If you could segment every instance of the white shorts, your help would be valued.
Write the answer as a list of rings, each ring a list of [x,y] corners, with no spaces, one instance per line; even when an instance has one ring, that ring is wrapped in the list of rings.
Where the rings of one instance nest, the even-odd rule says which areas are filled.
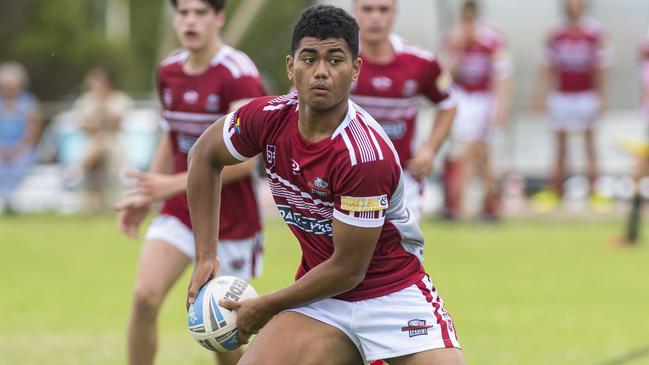
[[[421,215],[422,209],[423,191],[424,185],[422,181],[416,179],[408,172],[404,170],[403,172],[404,186],[404,190],[406,202],[407,207],[414,216],[417,222],[419,221]]]
[[[596,93],[592,91],[584,91],[586,92],[567,93],[559,92],[555,92],[550,95],[547,101],[547,105],[551,121],[551,128],[556,131],[577,132],[583,131],[592,128],[597,116],[600,105],[600,101]]]
[[[358,349],[365,362],[371,362],[375,360],[392,358],[439,348],[460,348],[451,316],[444,309],[443,301],[438,295],[429,278],[425,276],[421,281],[397,292],[384,296],[356,302],[350,302],[329,298],[289,310],[297,312],[337,328],[347,335]]]
[[[452,135],[453,140],[460,143],[467,143],[487,140],[491,134],[492,130],[493,97],[490,93],[482,92],[470,92],[459,91],[456,93],[458,104],[458,111],[453,124]]]
[[[217,253],[220,263],[219,271],[218,275],[229,275],[248,280],[259,275],[263,267],[262,263],[263,259],[263,236],[260,232],[249,238],[237,240],[219,240],[217,249]],[[194,237],[192,231],[176,217],[168,215],[158,215],[152,222],[148,228],[145,237],[146,240],[160,240],[166,242],[175,247],[195,261]]]

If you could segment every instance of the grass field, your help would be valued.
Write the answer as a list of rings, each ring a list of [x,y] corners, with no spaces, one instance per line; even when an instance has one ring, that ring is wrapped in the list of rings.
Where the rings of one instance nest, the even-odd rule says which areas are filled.
[[[606,244],[606,238],[619,231],[620,221],[510,221],[496,226],[425,223],[423,228],[427,241],[426,266],[454,317],[468,364],[520,365],[591,364],[600,365],[629,364],[649,364],[649,252],[646,244],[634,249],[613,251]],[[0,219],[0,364],[71,364],[123,364],[125,360],[125,332],[132,286],[140,243],[120,236],[109,218],[87,219],[77,217],[30,216]],[[195,344],[185,328],[184,298],[188,275],[174,288],[161,313],[158,364],[212,364],[210,354]],[[266,224],[266,263],[264,275],[253,283],[260,293],[264,293],[289,283],[299,260],[298,244],[280,221]]]

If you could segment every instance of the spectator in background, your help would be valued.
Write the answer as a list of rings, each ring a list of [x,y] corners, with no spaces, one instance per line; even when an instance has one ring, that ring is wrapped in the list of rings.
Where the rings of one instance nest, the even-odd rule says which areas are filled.
[[[83,208],[90,213],[100,213],[108,210],[116,198],[116,193],[119,186],[119,173],[122,163],[122,154],[119,133],[125,113],[132,107],[133,101],[128,95],[116,89],[114,77],[108,69],[98,67],[90,70],[85,79],[86,92],[75,101],[74,108],[77,112],[80,127],[88,139],[88,143],[85,155],[81,162],[81,168],[83,172],[82,188]]]
[[[533,200],[537,210],[549,210],[554,208],[561,198],[566,169],[568,133],[574,132],[583,134],[585,144],[587,163],[587,176],[590,183],[591,202],[596,209],[602,200],[593,189],[598,173],[594,133],[595,120],[603,113],[605,106],[604,83],[605,69],[610,61],[605,52],[604,33],[600,25],[585,16],[585,0],[564,0],[565,20],[551,31],[545,45],[545,58],[536,87],[534,104],[536,109],[542,109],[543,100],[547,93],[547,80],[549,80],[553,91],[547,99],[547,107],[551,120],[551,126],[555,133],[556,147],[556,161],[547,189],[535,195]]]
[[[29,168],[34,161],[34,151],[41,129],[42,118],[36,98],[25,90],[28,82],[27,72],[21,64],[13,62],[0,64],[0,210],[9,213],[13,213],[12,200],[12,195],[21,182]]]
[[[453,147],[452,156],[445,164],[445,189],[449,195],[445,212],[445,217],[452,218],[458,216],[461,205],[461,195],[469,179],[474,172],[482,179],[485,195],[483,218],[487,220],[496,220],[499,214],[499,194],[490,164],[489,151],[489,141],[495,127],[504,125],[508,118],[511,92],[511,81],[512,65],[510,56],[505,45],[504,36],[495,28],[479,20],[479,9],[476,1],[468,0],[463,3],[460,10],[460,21],[452,30],[447,39],[446,48],[450,63],[450,69],[457,88],[458,113],[453,126],[452,137]]]

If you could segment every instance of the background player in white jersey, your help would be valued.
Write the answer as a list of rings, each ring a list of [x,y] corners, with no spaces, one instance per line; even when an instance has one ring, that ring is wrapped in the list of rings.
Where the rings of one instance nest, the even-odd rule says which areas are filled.
[[[599,24],[585,16],[586,0],[563,0],[565,19],[562,23],[551,30],[545,45],[545,58],[535,90],[535,107],[541,110],[549,83],[552,90],[546,101],[552,129],[554,130],[556,145],[555,165],[550,178],[548,189],[535,196],[534,201],[540,209],[547,209],[555,206],[562,194],[566,168],[568,137],[569,133],[579,133],[583,134],[587,163],[587,176],[591,185],[591,203],[601,203],[601,197],[595,194],[594,186],[598,173],[594,132],[596,119],[603,113],[605,106],[605,69],[609,62],[604,42],[604,32]]]
[[[364,64],[359,78],[352,88],[352,100],[373,116],[381,125],[394,144],[405,172],[406,202],[418,219],[421,211],[423,188],[423,178],[431,173],[435,154],[448,135],[455,115],[455,103],[447,88],[451,78],[444,74],[440,64],[433,54],[411,44],[392,33],[396,12],[396,0],[356,0],[354,6],[354,15],[360,27],[360,57]],[[419,96],[424,96],[436,104],[437,111],[431,133],[415,151],[416,135],[416,120],[419,109]]]
[[[358,79],[362,61],[358,56],[358,24],[341,9],[330,6],[315,6],[304,11],[294,29],[290,53],[287,57],[287,72],[298,93],[275,97],[259,98],[217,122],[200,137],[190,153],[188,195],[195,236],[197,258],[188,292],[188,303],[192,303],[199,289],[218,269],[213,243],[217,235],[214,223],[218,218],[220,172],[224,166],[238,163],[263,152],[269,184],[280,213],[300,244],[303,254],[295,282],[275,292],[239,302],[225,301],[221,304],[237,311],[237,325],[241,342],[261,329],[239,363],[273,365],[357,364],[382,358],[393,364],[429,365],[464,364],[452,321],[422,265],[423,237],[404,200],[404,181],[396,150],[378,123],[365,111],[348,99],[352,81]]]
[[[128,363],[133,365],[152,364],[157,344],[156,321],[160,306],[168,291],[195,257],[193,237],[185,192],[187,181],[187,153],[200,134],[221,116],[254,97],[265,95],[255,66],[246,55],[224,44],[218,34],[224,22],[224,0],[171,0],[174,11],[174,28],[185,50],[162,62],[158,71],[158,90],[163,110],[163,134],[150,172],[132,174],[137,180],[133,194],[116,206],[120,211],[117,222],[119,228],[127,234],[135,236],[152,203],[164,200],[160,213],[149,226],[141,253],[128,332]],[[253,159],[247,163],[224,170],[221,224],[218,231],[220,242],[218,254],[221,262],[220,274],[251,278],[260,269],[261,251],[261,224],[251,176],[255,163]],[[241,356],[242,350],[216,354],[220,365],[235,364]]]
[[[503,35],[492,26],[480,21],[480,10],[476,1],[468,0],[463,3],[460,9],[460,20],[453,28],[447,38],[446,47],[450,63],[450,70],[457,89],[458,114],[453,126],[452,138],[453,146],[452,157],[458,164],[457,179],[450,179],[447,190],[450,195],[446,215],[451,218],[458,216],[461,205],[461,193],[474,171],[481,179],[484,187],[485,197],[482,217],[489,220],[498,218],[498,191],[490,163],[488,142],[495,127],[504,125],[508,118],[511,90],[511,76],[512,66],[510,57],[506,48]],[[453,172],[452,162],[447,165]]]

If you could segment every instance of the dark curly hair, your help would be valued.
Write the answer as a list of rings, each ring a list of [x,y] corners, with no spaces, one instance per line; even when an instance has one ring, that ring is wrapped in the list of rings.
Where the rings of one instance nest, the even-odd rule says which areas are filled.
[[[348,45],[354,60],[357,58],[359,51],[359,27],[354,18],[342,9],[328,5],[318,5],[310,7],[303,11],[294,27],[291,46],[291,53],[294,54],[303,38],[308,37],[313,37],[322,40],[329,38],[333,38],[344,39]]]
[[[215,12],[219,12],[225,8],[226,0],[201,0],[204,2],[214,9]],[[170,0],[171,3],[174,8],[178,8],[178,1],[180,0]]]

